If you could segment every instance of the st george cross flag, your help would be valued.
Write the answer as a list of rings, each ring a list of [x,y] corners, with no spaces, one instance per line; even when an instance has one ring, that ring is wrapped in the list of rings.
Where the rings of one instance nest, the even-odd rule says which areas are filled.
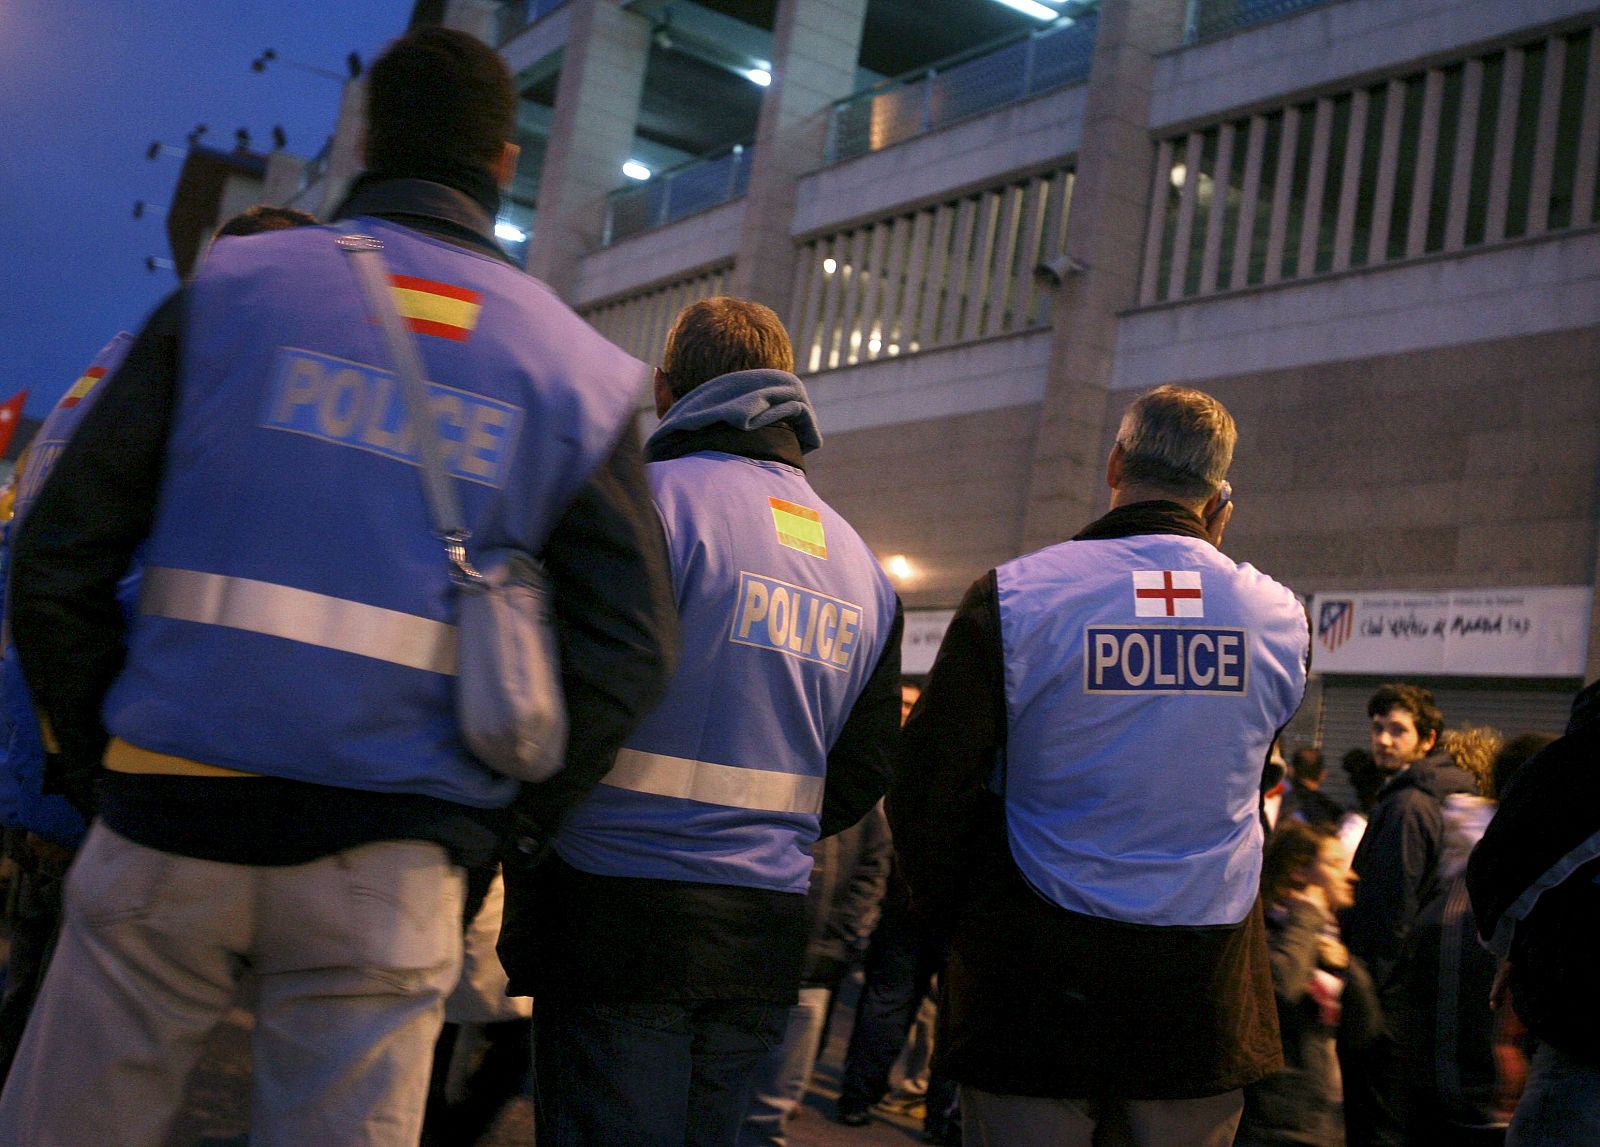
[[[1134,594],[1135,617],[1189,617],[1196,618],[1204,616],[1201,576],[1199,571],[1131,571]]]
[[[0,455],[4,454],[18,425],[22,419],[24,405],[29,391],[24,389],[2,404],[0,404]]]

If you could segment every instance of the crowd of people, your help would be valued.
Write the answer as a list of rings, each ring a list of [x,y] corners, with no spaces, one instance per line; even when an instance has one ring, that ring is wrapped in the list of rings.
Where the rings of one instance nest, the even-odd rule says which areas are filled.
[[[391,46],[369,71],[363,172],[328,225],[268,210],[239,221],[136,336],[117,336],[52,414],[21,463],[9,536],[1,803],[18,889],[0,1019],[0,1147],[163,1144],[207,1035],[237,1003],[253,1012],[252,1145],[471,1143],[530,1073],[542,1147],[730,1147],[785,1143],[847,974],[865,968],[835,1119],[865,1125],[930,997],[938,1002],[931,1066],[907,1071],[931,1142],[993,1147],[1600,1143],[1600,769],[1600,682],[1581,693],[1562,737],[1450,725],[1425,687],[1386,684],[1370,698],[1371,749],[1345,758],[1360,808],[1327,797],[1320,751],[1277,747],[1305,692],[1310,654],[1305,608],[1289,589],[1222,551],[1233,513],[1234,418],[1209,394],[1166,385],[1133,400],[1105,465],[1110,510],[1070,539],[990,569],[966,592],[925,681],[901,678],[902,603],[868,546],[805,477],[823,435],[779,316],[752,300],[712,297],[678,314],[654,372],[603,339],[495,245],[493,223],[514,159],[515,91],[500,56],[469,35],[420,27]],[[534,566],[549,594],[528,594],[557,648],[566,753],[555,777],[529,784],[467,750],[457,705],[460,597]],[[377,254],[405,332],[386,337],[352,261]],[[454,488],[464,526],[435,529],[436,479]],[[634,405],[648,383],[659,422],[641,444]],[[500,666],[515,688],[531,686],[521,650]]]

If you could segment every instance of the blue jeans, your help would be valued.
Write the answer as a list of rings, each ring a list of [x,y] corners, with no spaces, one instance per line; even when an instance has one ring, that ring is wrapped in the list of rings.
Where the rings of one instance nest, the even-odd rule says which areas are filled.
[[[1600,1067],[1576,1060],[1548,1044],[1541,1044],[1533,1057],[1524,1091],[1512,1120],[1506,1139],[1507,1147],[1589,1147],[1600,1142]]]
[[[758,1070],[754,1096],[739,1134],[738,1147],[786,1147],[785,1123],[803,1099],[819,1050],[820,1041],[833,994],[825,987],[800,988],[797,1004],[788,1010],[787,1024],[781,1043],[764,1058]]]
[[[537,1143],[549,1147],[734,1147],[761,1061],[781,1039],[789,1008],[785,1005],[750,1000],[607,1003],[546,999],[536,1004],[534,1046]]]

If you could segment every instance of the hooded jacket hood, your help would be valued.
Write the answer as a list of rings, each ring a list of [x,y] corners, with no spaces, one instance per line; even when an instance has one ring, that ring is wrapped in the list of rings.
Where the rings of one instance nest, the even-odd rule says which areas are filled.
[[[672,436],[723,424],[737,431],[754,431],[783,422],[794,432],[803,454],[822,446],[822,438],[810,399],[801,380],[792,373],[767,368],[727,373],[701,384],[674,402],[646,443],[646,454]]]
[[[1380,802],[1403,788],[1413,787],[1442,802],[1448,796],[1459,793],[1477,795],[1477,783],[1470,773],[1456,764],[1443,749],[1436,749],[1424,758],[1389,780],[1379,794]]]

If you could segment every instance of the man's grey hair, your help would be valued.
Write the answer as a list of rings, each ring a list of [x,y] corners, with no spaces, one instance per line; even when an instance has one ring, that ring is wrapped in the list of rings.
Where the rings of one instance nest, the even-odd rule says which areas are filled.
[[[1205,499],[1216,493],[1228,471],[1237,437],[1234,420],[1224,406],[1212,396],[1194,389],[1165,385],[1143,394],[1129,406],[1122,419],[1115,442],[1123,449],[1123,482],[1157,487],[1190,499]]]

